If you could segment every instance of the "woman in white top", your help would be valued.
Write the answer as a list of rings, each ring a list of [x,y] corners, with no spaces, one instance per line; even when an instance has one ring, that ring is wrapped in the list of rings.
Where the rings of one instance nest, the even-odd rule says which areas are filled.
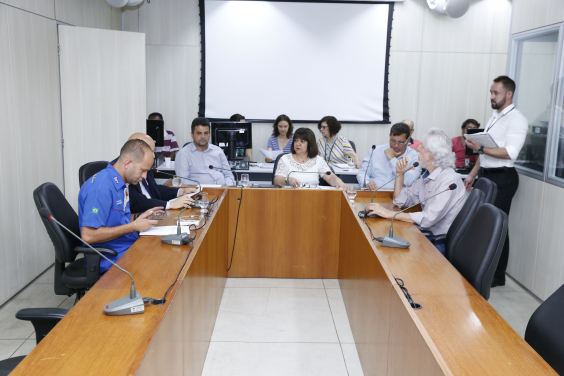
[[[328,165],[318,154],[318,150],[315,137],[313,131],[307,128],[300,128],[295,131],[291,148],[291,154],[283,155],[280,159],[275,173],[274,184],[281,187],[288,184],[296,188],[302,187],[305,184],[318,186],[320,177],[332,186],[344,189],[346,187],[342,180],[332,173]]]

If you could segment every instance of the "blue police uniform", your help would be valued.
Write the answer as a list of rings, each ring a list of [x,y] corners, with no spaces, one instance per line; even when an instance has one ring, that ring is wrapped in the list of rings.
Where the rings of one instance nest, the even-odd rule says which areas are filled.
[[[79,204],[79,224],[81,231],[83,226],[95,228],[106,227],[115,227],[131,223],[131,214],[129,202],[129,194],[127,186],[113,165],[108,164],[107,168],[99,172],[86,181],[80,189],[78,202]],[[110,259],[115,262],[122,256],[139,237],[136,231],[110,241],[101,243],[94,244],[94,246],[113,248],[119,254],[116,256],[106,256]],[[100,273],[107,270],[113,265],[104,259],[100,260]]]

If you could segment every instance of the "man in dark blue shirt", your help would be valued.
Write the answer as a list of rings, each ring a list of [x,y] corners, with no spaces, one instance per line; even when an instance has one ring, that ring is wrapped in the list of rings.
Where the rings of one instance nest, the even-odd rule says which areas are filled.
[[[129,184],[137,184],[147,176],[147,172],[151,169],[154,157],[151,149],[147,143],[138,139],[127,141],[121,149],[119,158],[114,165],[109,164],[107,168],[94,175],[83,184],[79,193],[79,225],[84,241],[96,246],[112,248],[117,252],[118,256],[107,256],[115,263],[139,237],[138,232],[147,230],[159,222],[152,219],[155,215],[162,213],[162,207],[157,207],[147,210],[136,218],[132,218],[129,202]],[[113,265],[103,258],[100,262],[100,272],[104,272]]]

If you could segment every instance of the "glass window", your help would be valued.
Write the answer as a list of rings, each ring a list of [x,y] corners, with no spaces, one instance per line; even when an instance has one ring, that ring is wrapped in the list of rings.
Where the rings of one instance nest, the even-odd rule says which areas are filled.
[[[564,118],[563,114],[564,102],[564,58],[561,57],[560,65],[556,82],[557,83],[556,92],[556,99],[552,117],[552,134],[550,138],[552,142],[551,149],[551,157],[549,161],[548,179],[557,179],[556,183],[559,185],[564,185]]]
[[[559,48],[559,28],[537,33],[513,41],[516,48],[514,75],[517,87],[514,99],[514,103],[521,113],[527,118],[529,126],[525,143],[519,155],[515,164],[520,171],[533,175],[544,178],[545,158],[549,134],[555,71],[557,63]]]

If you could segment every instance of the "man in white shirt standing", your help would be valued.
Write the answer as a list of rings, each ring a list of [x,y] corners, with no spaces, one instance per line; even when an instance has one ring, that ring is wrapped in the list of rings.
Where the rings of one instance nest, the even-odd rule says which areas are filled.
[[[491,105],[494,110],[492,116],[485,127],[484,131],[489,134],[499,147],[484,147],[471,140],[467,140],[467,146],[480,154],[473,169],[465,181],[466,189],[470,190],[477,175],[487,178],[497,184],[498,190],[494,205],[509,215],[512,199],[516,192],[519,182],[518,174],[513,165],[525,141],[528,125],[528,121],[512,103],[516,85],[512,79],[506,76],[500,76],[495,79],[490,89],[491,97]],[[509,235],[507,235],[499,262],[492,283],[492,287],[505,285],[505,271],[507,266],[509,254]]]

